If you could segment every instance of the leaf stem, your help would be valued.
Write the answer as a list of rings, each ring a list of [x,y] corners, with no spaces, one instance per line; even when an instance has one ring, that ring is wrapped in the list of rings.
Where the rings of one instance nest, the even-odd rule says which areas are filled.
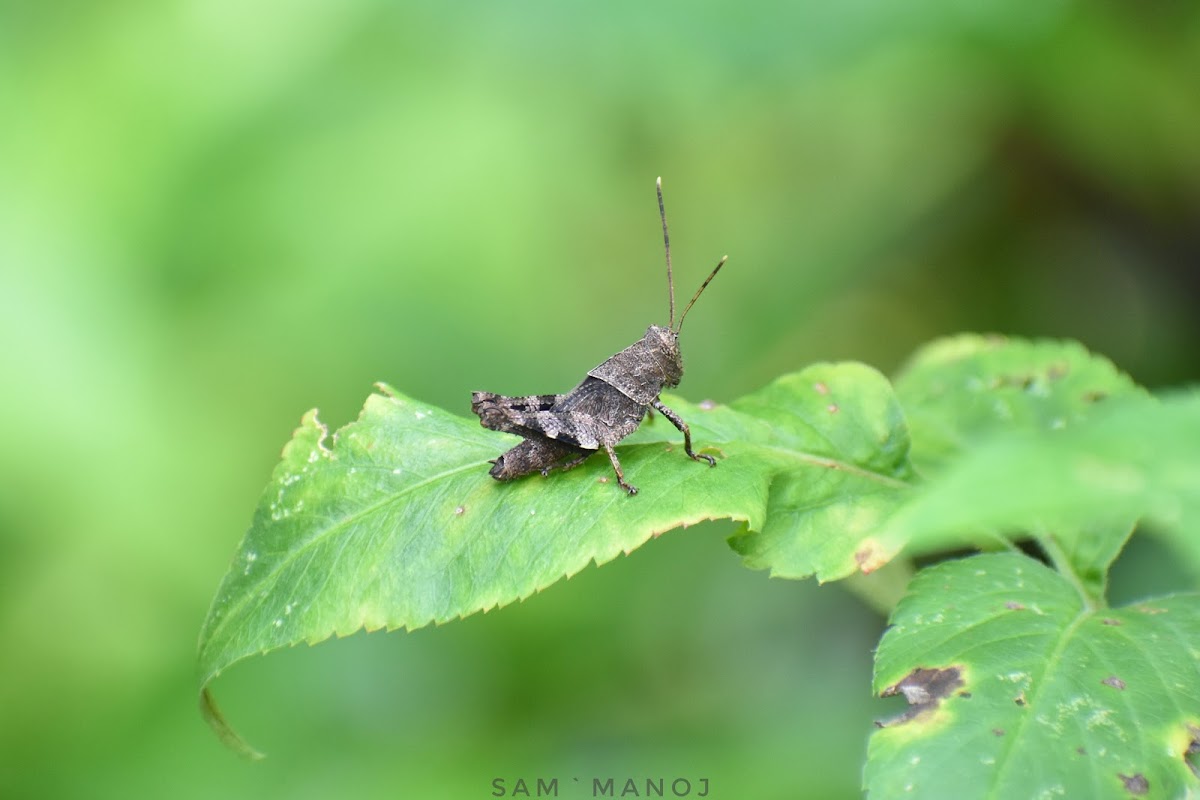
[[[1089,611],[1095,611],[1106,606],[1103,596],[1097,596],[1088,591],[1083,580],[1073,567],[1068,556],[1054,536],[1048,533],[1042,533],[1036,536],[1039,545],[1057,572],[1073,586],[1082,599],[1085,608]]]

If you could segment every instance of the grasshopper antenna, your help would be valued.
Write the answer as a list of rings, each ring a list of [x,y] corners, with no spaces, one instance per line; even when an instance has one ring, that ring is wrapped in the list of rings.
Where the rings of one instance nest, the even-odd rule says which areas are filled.
[[[668,229],[662,192],[661,177],[657,177],[656,186],[658,202],[662,223],[669,291],[669,329],[674,326],[675,301]]]
[[[681,330],[682,324],[688,313],[694,304],[725,263],[727,262],[728,255],[722,257],[714,269],[701,285],[686,307],[680,319],[679,324],[675,329],[677,334]]]

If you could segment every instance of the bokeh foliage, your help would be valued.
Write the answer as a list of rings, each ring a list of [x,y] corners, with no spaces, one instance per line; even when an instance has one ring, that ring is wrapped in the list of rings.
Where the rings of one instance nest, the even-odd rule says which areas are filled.
[[[352,418],[372,381],[387,380],[428,403],[465,410],[469,390],[560,391],[666,314],[652,180],[663,174],[682,292],[728,252],[730,265],[690,318],[684,337],[686,396],[728,400],[814,360],[857,358],[889,371],[920,342],[959,328],[1078,338],[1151,387],[1195,379],[1200,215],[1200,8],[1188,3],[891,3],[718,5],[617,3],[585,9],[545,2],[497,6],[349,1],[0,3],[0,410],[8,424],[0,465],[0,794],[97,797],[297,794],[485,796],[494,775],[705,773],[729,792],[753,784],[761,797],[793,797],[797,773],[814,796],[856,796],[867,728],[884,704],[870,701],[868,654],[882,623],[838,592],[742,571],[715,526],[675,534],[503,612],[410,636],[355,637],[339,647],[281,652],[223,678],[220,689],[255,739],[271,740],[273,759],[253,768],[230,759],[196,717],[192,673],[196,631],[286,436],[312,405],[335,427]],[[1169,568],[1140,579],[1133,553],[1126,593],[1169,580]]]

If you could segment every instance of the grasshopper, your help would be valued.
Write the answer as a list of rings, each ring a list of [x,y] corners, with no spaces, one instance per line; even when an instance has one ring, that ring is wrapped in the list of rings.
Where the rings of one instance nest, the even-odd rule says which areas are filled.
[[[676,325],[674,289],[668,229],[660,177],[656,185],[663,232],[669,294],[669,326],[651,325],[642,338],[592,369],[581,383],[565,394],[512,397],[484,392],[473,392],[471,408],[485,428],[520,435],[524,440],[494,460],[489,475],[504,482],[536,472],[547,475],[552,471],[572,469],[603,448],[615,472],[618,485],[632,497],[639,490],[627,482],[613,446],[637,429],[651,409],[658,411],[683,434],[685,455],[696,461],[706,461],[710,467],[716,464],[711,456],[694,452],[689,427],[679,415],[661,402],[659,395],[664,389],[677,387],[684,371],[678,343],[679,332],[688,312],[728,259],[723,256],[692,298]]]

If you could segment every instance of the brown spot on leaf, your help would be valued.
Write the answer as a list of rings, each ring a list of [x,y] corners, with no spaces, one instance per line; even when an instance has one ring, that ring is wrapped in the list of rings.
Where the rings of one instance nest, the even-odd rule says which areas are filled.
[[[1060,379],[1069,373],[1069,365],[1064,362],[1056,362],[1048,367],[1046,374],[1051,381],[1055,381]]]
[[[1023,692],[1014,698],[1014,703],[1019,706],[1025,707],[1027,703]]]
[[[607,476],[600,476],[597,480],[601,483],[608,483],[608,479],[609,480]]]
[[[835,404],[829,404],[827,407],[828,412],[832,414],[838,413],[839,407]]]
[[[1005,608],[1011,610],[1025,610],[1025,606],[1018,602],[1013,601],[1005,602]]]
[[[888,563],[890,556],[876,548],[871,541],[866,541],[854,554],[855,561],[859,569],[864,575],[869,574],[880,568]]]
[[[1187,725],[1190,738],[1189,743],[1184,753],[1184,759],[1185,763],[1194,775],[1200,779],[1200,727],[1193,725]]]
[[[1111,618],[1102,619],[1102,624],[1110,626],[1119,626],[1122,624],[1120,620]]]
[[[874,554],[873,549],[868,546],[856,551],[854,555],[855,560],[860,569],[873,558]]]
[[[909,705],[908,709],[897,717],[884,721],[876,721],[878,727],[888,727],[909,722],[921,715],[937,708],[941,702],[957,689],[963,685],[962,672],[959,667],[952,666],[945,668],[918,668],[914,670],[897,683],[887,688],[881,693],[881,697],[903,696]]]
[[[1106,392],[1097,390],[1085,392],[1082,396],[1082,400],[1086,403],[1095,403],[1103,400],[1108,396]]]
[[[1126,791],[1136,796],[1146,795],[1149,790],[1149,782],[1140,772],[1130,777],[1118,772],[1118,776],[1124,784]]]
[[[1135,609],[1143,614],[1152,615],[1167,613],[1167,609],[1157,608],[1146,606],[1139,606]]]
[[[460,505],[455,508],[454,513],[457,516],[461,516],[465,513],[466,507]]]
[[[1122,680],[1115,676],[1109,676],[1101,681],[1102,684],[1121,690],[1125,690],[1127,684]]]
[[[971,699],[973,695],[971,692],[965,691],[958,692],[958,696],[964,699]]]
[[[993,728],[992,731],[993,734],[998,737],[1003,737],[1005,734],[1005,730],[1001,728]]]
[[[1076,753],[1081,756],[1085,756],[1087,753],[1086,749],[1081,746],[1076,748]]]
[[[813,387],[818,394],[825,395],[829,394],[829,388],[825,383],[821,382],[816,382]]]

